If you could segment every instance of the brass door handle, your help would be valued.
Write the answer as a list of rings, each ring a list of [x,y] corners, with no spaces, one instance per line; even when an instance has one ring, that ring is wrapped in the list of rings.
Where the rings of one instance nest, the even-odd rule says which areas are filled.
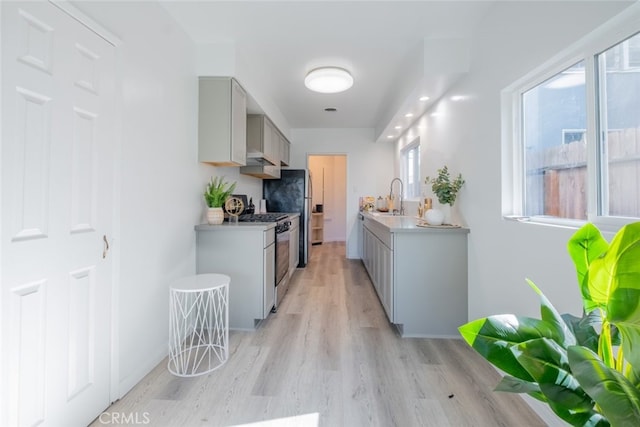
[[[105,259],[108,251],[109,251],[109,243],[107,238],[106,235],[103,235],[104,246],[103,253],[103,259]]]

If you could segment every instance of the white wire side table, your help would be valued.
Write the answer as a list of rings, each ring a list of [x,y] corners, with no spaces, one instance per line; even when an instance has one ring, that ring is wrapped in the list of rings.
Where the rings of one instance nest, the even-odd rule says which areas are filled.
[[[173,283],[170,288],[170,321],[168,370],[174,375],[184,377],[192,377],[205,374],[222,366],[228,360],[228,289],[230,281],[230,276],[219,274],[199,274],[182,278]]]

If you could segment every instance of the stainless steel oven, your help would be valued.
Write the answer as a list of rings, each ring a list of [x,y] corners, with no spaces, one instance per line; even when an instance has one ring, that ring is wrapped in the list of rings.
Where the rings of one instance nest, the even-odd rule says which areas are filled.
[[[276,297],[274,310],[278,310],[277,309],[288,288],[289,282],[288,278],[289,264],[290,224],[291,226],[291,222],[288,218],[278,222],[275,229],[276,253],[275,260],[276,264],[275,273],[275,280],[276,286],[275,291]]]
[[[274,279],[275,283],[275,304],[273,309],[274,313],[288,289],[288,274],[290,261],[289,260],[290,228],[291,222],[287,213],[271,213],[253,214],[245,213],[238,217],[238,222],[276,222],[275,233],[276,248],[275,261],[275,275]]]

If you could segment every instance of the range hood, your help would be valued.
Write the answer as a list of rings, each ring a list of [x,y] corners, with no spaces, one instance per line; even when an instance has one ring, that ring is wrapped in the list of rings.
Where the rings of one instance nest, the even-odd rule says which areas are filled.
[[[265,165],[253,165],[249,166],[244,166],[240,167],[240,174],[247,175],[263,179],[279,179],[280,177],[281,168],[279,166]]]
[[[246,165],[255,165],[274,166],[278,166],[275,160],[270,158],[261,152],[255,151],[248,151],[246,154]]]

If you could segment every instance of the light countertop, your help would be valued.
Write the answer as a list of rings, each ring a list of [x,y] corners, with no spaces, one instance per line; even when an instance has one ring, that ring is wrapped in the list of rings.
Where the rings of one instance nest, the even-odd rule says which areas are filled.
[[[260,230],[264,231],[273,228],[275,228],[276,224],[275,222],[268,223],[264,222],[248,222],[230,223],[226,221],[219,225],[199,224],[194,227],[196,231],[228,231],[232,230],[245,231],[253,231]]]
[[[448,227],[432,226],[426,227],[418,225],[419,219],[414,216],[409,216],[391,215],[386,213],[370,212],[364,211],[360,213],[365,217],[375,221],[388,229],[393,233],[398,232],[409,232],[432,233],[470,233],[469,229],[465,227]]]
[[[239,231],[260,230],[265,231],[276,227],[276,222],[245,222],[231,223],[226,221],[219,225],[199,224],[194,227],[196,231],[227,231],[235,229]],[[291,213],[287,215],[291,218],[293,218],[300,215],[300,213]]]

